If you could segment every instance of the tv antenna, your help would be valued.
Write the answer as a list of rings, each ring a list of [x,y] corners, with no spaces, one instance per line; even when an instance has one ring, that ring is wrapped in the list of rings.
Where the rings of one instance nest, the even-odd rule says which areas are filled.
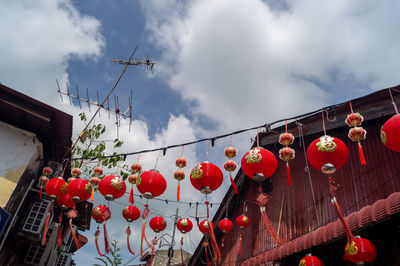
[[[151,61],[150,57],[148,56],[146,56],[142,58],[130,59],[121,59],[123,58],[115,59],[111,60],[111,62],[120,63],[118,64],[125,65],[145,66],[144,67],[154,73],[154,68],[155,62]]]

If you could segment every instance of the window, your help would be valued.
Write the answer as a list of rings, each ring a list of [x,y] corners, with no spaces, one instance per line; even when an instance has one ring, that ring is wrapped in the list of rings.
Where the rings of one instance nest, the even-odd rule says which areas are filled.
[[[28,264],[39,265],[45,249],[46,248],[38,245],[30,245],[26,256],[24,262]]]
[[[67,253],[61,252],[58,258],[57,263],[56,265],[59,266],[69,266],[71,262],[71,255]]]
[[[23,231],[30,232],[36,234],[40,234],[42,230],[50,204],[50,201],[45,200],[41,200],[34,203],[31,209],[23,227]]]

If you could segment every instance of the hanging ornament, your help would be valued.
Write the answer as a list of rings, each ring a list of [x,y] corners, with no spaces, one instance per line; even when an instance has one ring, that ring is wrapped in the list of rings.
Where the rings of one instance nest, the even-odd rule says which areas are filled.
[[[218,224],[218,227],[222,232],[224,234],[221,240],[221,247],[224,247],[224,243],[225,235],[226,234],[231,231],[233,227],[233,223],[227,218],[223,218],[225,219],[221,219]]]
[[[137,177],[136,184],[137,188],[142,195],[147,199],[151,199],[155,197],[159,196],[165,192],[167,185],[165,178],[160,174],[158,170],[153,169],[153,170],[146,171]]]
[[[49,167],[44,167],[42,171],[42,175],[39,179],[40,185],[40,199],[42,199],[42,195],[43,187],[47,182],[49,179],[49,177],[52,173],[52,169]]]
[[[182,146],[182,150],[181,155],[180,157],[176,159],[175,164],[179,169],[174,171],[174,178],[178,181],[177,192],[177,201],[180,201],[180,187],[181,189],[180,183],[185,177],[185,172],[181,169],[184,168],[186,166],[187,162],[185,158],[183,156],[184,146]]]
[[[166,222],[164,218],[160,216],[156,216],[152,218],[149,223],[151,229],[156,233],[158,233],[162,231],[166,228]]]
[[[72,198],[72,200],[76,202],[85,201],[91,197],[92,191],[93,190],[91,185],[87,180],[79,178],[82,172],[79,168],[73,168],[71,172],[75,179],[68,183],[68,185],[67,189],[68,193]]]
[[[295,138],[294,138],[293,134],[287,132],[287,122],[285,122],[285,133],[280,134],[279,139],[279,143],[285,147],[279,150],[279,155],[280,159],[284,161],[286,163],[287,181],[290,187],[292,183],[291,178],[291,174],[289,165],[289,161],[295,158],[295,150],[287,146],[293,144]]]
[[[134,204],[134,198],[133,185],[135,185],[137,180],[138,176],[137,174],[132,174],[128,176],[128,181],[131,185],[131,188],[128,201],[129,203]]]
[[[227,147],[224,150],[225,156],[229,158],[234,158],[237,154],[237,149],[231,146]]]
[[[67,184],[63,178],[61,177],[56,177],[58,178],[53,178],[48,181],[45,185],[45,191],[48,196],[53,200],[57,200],[59,198],[63,197],[64,194],[62,190],[63,186],[64,186]]]
[[[183,234],[190,232],[192,230],[193,226],[192,222],[187,218],[181,218],[177,223],[177,229]]]
[[[203,194],[209,194],[220,187],[223,181],[223,174],[219,167],[207,161],[199,164],[191,170],[190,179],[192,185]]]
[[[354,113],[353,110],[351,102],[349,102],[350,110],[351,110],[351,114],[347,115],[345,122],[351,128],[349,131],[348,136],[353,142],[357,142],[358,144],[359,157],[360,159],[361,165],[366,165],[366,162],[364,154],[360,140],[361,141],[366,139],[366,137],[367,131],[361,127],[361,125],[364,119],[362,115],[359,113]]]
[[[93,188],[91,194],[90,199],[93,203],[94,199],[94,190],[97,189],[98,189],[98,184],[99,184],[101,179],[103,175],[103,169],[99,166],[98,166],[93,169],[93,171],[94,175],[91,177],[89,181],[92,187]]]
[[[75,204],[75,202],[73,201],[71,196],[67,193],[66,193],[56,201],[57,205],[59,205],[61,209],[67,209],[72,208]]]
[[[140,216],[140,212],[138,208],[132,205],[124,208],[122,212],[123,217],[127,220],[128,223],[130,223],[138,219]],[[126,232],[127,236],[127,245],[129,252],[133,255],[135,255],[135,252],[131,250],[129,238],[131,233],[130,226],[130,224],[129,224],[125,232]]]
[[[351,241],[346,244],[345,249],[345,258],[349,260],[351,262],[357,265],[363,265],[366,263],[370,263],[376,259],[377,253],[376,249],[373,243],[366,239],[362,238],[359,236],[355,236]]]
[[[266,149],[259,147],[257,147],[252,149],[243,156],[241,162],[241,166],[244,173],[255,181],[257,182],[261,182],[270,177],[275,171],[277,167],[277,161],[275,157],[271,152]]]
[[[240,229],[239,241],[239,245],[238,252],[236,253],[240,254],[241,252],[242,245],[243,233],[242,229],[248,227],[250,223],[250,221],[248,217],[244,215],[241,215],[236,218],[236,224],[241,230]]]
[[[324,263],[318,257],[314,256],[313,257],[311,253],[308,254],[300,260],[299,265],[300,266],[324,266]]]
[[[231,180],[231,185],[235,194],[238,194],[238,190],[236,184],[235,184],[232,176],[232,172],[236,170],[237,166],[236,162],[232,160],[231,159],[235,157],[237,154],[237,149],[233,147],[232,146],[232,135],[230,135],[230,146],[225,148],[224,152],[226,157],[228,157],[228,159],[223,165],[225,170],[229,172],[230,182]]]
[[[110,246],[106,227],[106,221],[111,218],[111,213],[109,207],[102,205],[100,205],[93,208],[91,214],[92,218],[98,223],[96,232],[95,233],[95,242],[97,251],[100,256],[104,256],[112,250]],[[105,253],[102,253],[99,248],[98,239],[100,235],[100,231],[99,224],[103,224],[103,228],[105,247]]]
[[[105,198],[106,200],[111,201],[115,199],[117,199],[123,196],[126,190],[126,185],[124,181],[120,176],[112,175],[108,175],[101,179],[99,183],[98,188],[100,192]]]
[[[396,114],[384,123],[384,125],[382,126],[380,134],[382,143],[388,148],[393,151],[400,152],[400,114]]]
[[[215,230],[214,229],[214,225],[211,221],[203,220],[203,221],[199,223],[199,228],[200,232],[201,232],[206,235],[209,235],[211,231]]]

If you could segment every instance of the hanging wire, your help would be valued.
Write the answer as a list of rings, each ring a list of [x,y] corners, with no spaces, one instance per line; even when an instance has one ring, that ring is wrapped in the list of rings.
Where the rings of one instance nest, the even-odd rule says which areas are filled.
[[[393,105],[395,110],[396,114],[398,114],[398,109],[393,97],[391,90],[391,88],[389,88],[389,92],[391,99]]]

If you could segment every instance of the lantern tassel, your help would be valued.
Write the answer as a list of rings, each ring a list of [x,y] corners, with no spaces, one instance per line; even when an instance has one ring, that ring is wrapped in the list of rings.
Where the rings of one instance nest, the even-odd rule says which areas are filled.
[[[185,264],[183,256],[183,242],[184,238],[182,236],[181,240],[180,255],[181,255],[182,265],[186,265]]]
[[[230,173],[230,178],[231,184],[235,194],[238,194],[238,190],[236,185],[235,184],[231,174]]]
[[[104,256],[106,255],[102,253],[99,248],[98,239],[100,235],[99,224],[97,227],[97,231],[95,233],[95,242],[97,251],[100,256]]]
[[[178,182],[177,193],[177,201],[180,201],[180,182]]]
[[[134,197],[133,188],[133,184],[130,191],[129,200],[128,199],[129,203],[134,204]]]
[[[94,202],[94,189],[92,189],[90,200],[90,201]]]
[[[57,230],[57,243],[58,247],[61,247],[62,243],[61,230],[61,226],[62,222],[63,212],[61,212],[58,218],[59,218],[59,222]]]
[[[239,245],[237,254],[239,255],[241,253],[242,245],[243,232],[241,230],[239,238]]]
[[[50,204],[48,213],[47,214],[47,215],[44,228],[42,236],[42,246],[45,246],[47,241],[47,235],[48,227],[49,223],[52,210],[52,207],[54,202],[52,201]]]
[[[147,240],[145,233],[146,220],[149,213],[148,204],[147,205],[146,203],[145,208],[142,214],[143,221],[142,222],[141,240],[141,244],[140,249],[141,255],[142,257],[144,253],[143,250],[143,240],[146,239],[146,241],[148,244],[150,246]]]
[[[332,196],[331,201],[338,216],[344,227],[347,237],[347,242],[349,242],[350,244],[351,239],[355,238],[354,237],[347,222],[344,217],[339,205],[335,197],[333,197]]]
[[[361,165],[366,165],[366,162],[362,147],[361,143],[359,141],[358,144],[358,148],[359,154]]]
[[[218,247],[218,246],[214,232],[214,227],[212,225],[210,219],[208,222],[211,226],[209,227],[211,227],[209,231],[210,231],[210,235],[211,245],[214,255],[214,258],[216,262],[218,262],[220,257],[221,257],[220,251]]]
[[[291,174],[289,164],[290,163],[286,162],[286,166],[287,178],[288,185],[291,186],[292,184],[291,178]]]
[[[43,187],[41,184],[40,189],[40,199],[42,199],[42,195]]]
[[[127,238],[127,245],[129,252],[133,255],[135,255],[135,252],[131,250],[129,239],[131,233],[130,226],[128,226],[126,230]]]
[[[69,220],[69,225],[71,232],[72,237],[73,239],[77,250],[81,248],[82,246],[81,242],[78,239],[73,229],[72,223],[72,219]]]
[[[261,213],[262,219],[274,243],[278,246],[284,242],[285,242],[275,231],[272,226],[270,221],[266,213],[265,208],[264,206],[260,207],[260,211]]]
[[[207,239],[206,242],[203,244],[205,251],[206,258],[207,266],[211,265],[210,264],[208,256],[208,254],[207,250],[208,244]]]
[[[109,239],[106,227],[106,222],[104,222],[103,225],[104,234],[105,248],[105,253],[107,254],[112,251],[111,247],[110,246]]]

